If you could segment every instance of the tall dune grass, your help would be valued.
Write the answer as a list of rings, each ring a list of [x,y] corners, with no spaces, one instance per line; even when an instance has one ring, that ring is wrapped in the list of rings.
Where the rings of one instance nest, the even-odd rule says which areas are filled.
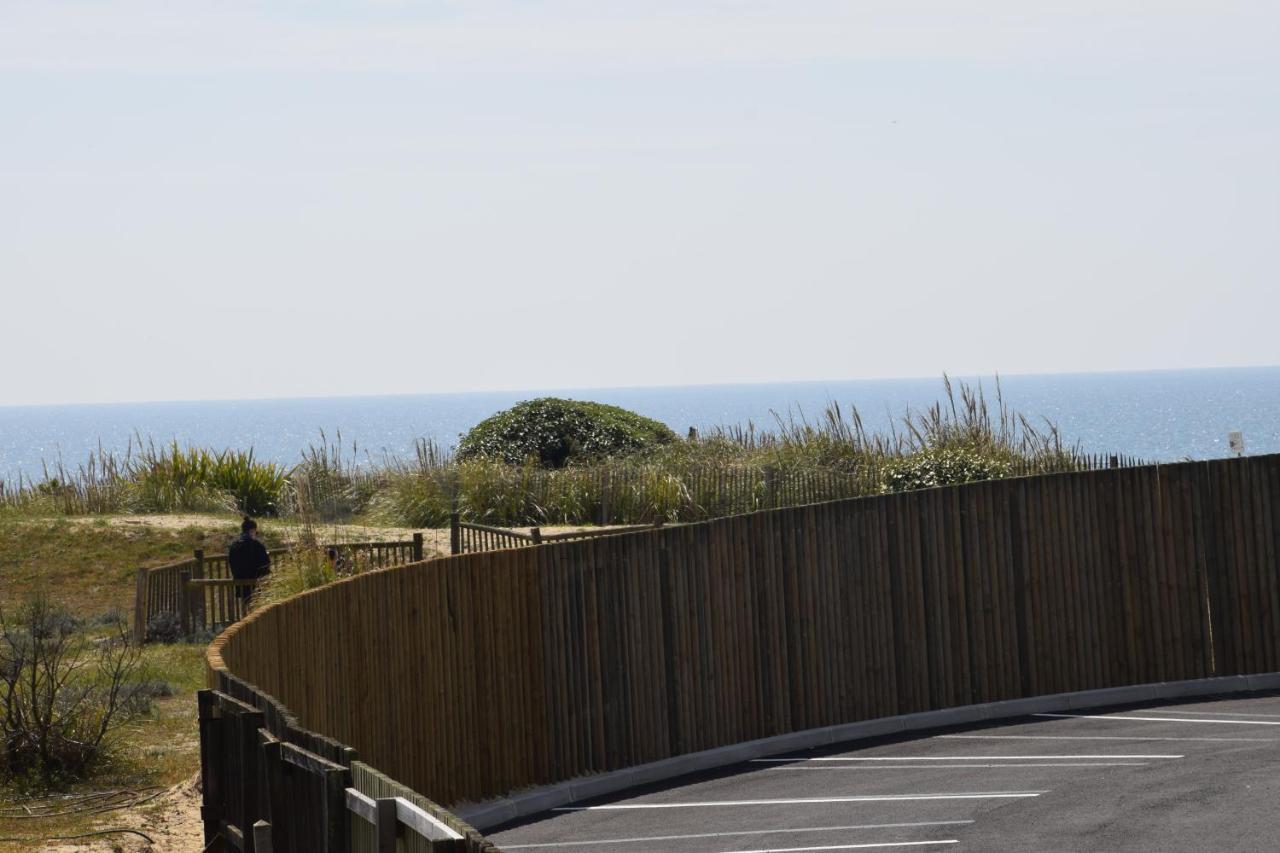
[[[554,470],[483,459],[458,460],[432,441],[419,441],[412,459],[376,458],[323,433],[292,469],[255,459],[253,451],[209,451],[137,440],[122,457],[100,451],[73,472],[59,462],[38,481],[0,486],[0,510],[12,513],[81,514],[223,509],[335,521],[361,517],[402,526],[439,528],[455,512],[472,521],[509,525],[612,523],[699,519],[769,507],[1033,473],[1077,470],[1090,464],[1078,446],[1065,444],[1053,423],[1036,424],[1007,408],[997,382],[991,403],[982,388],[944,379],[944,397],[922,412],[906,412],[887,433],[868,432],[858,411],[832,403],[813,421],[800,412],[775,413],[771,429],[748,425],[720,428],[637,455]]]
[[[122,455],[99,449],[73,471],[59,459],[53,466],[44,465],[42,479],[0,485],[0,510],[33,514],[78,515],[120,513],[169,513],[181,511],[238,511],[256,515],[277,515],[291,501],[292,471],[274,463],[257,460],[252,449],[215,451],[199,448],[181,448],[176,441],[166,446],[136,436]]]

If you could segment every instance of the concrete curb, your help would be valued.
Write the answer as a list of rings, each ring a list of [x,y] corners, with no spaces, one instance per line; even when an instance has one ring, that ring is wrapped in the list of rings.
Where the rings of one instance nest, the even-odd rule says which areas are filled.
[[[616,793],[634,787],[784,753],[893,734],[1033,715],[1197,696],[1242,693],[1280,689],[1280,673],[1254,675],[1221,677],[1100,689],[950,708],[794,732],[674,757],[632,767],[570,780],[517,793],[502,799],[453,809],[454,813],[481,832],[510,821],[575,802]]]

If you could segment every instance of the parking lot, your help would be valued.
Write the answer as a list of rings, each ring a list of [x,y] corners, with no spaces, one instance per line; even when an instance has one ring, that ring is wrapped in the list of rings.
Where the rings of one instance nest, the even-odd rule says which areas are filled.
[[[777,756],[604,799],[571,804],[488,834],[505,851],[715,851],[749,853],[856,850],[1095,851],[1264,851],[1280,849],[1280,697],[1271,695],[1024,717],[1000,724],[847,744],[822,750]]]

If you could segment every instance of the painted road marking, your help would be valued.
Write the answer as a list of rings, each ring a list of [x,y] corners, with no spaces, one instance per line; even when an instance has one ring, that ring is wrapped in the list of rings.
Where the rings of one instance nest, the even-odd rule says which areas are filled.
[[[1065,760],[1139,760],[1182,759],[1184,755],[1166,754],[1135,755],[1127,754],[1107,755],[987,755],[965,756],[960,755],[911,757],[899,756],[843,756],[796,758],[768,758],[750,760],[754,763],[835,762],[944,761],[993,761],[1052,760],[1058,759]]]
[[[881,829],[920,828],[930,827],[971,825],[975,820],[954,820],[950,821],[937,821],[810,827],[758,830],[713,832],[707,833],[578,841],[520,844],[502,843],[504,850],[591,846],[605,844],[643,843],[661,841],[674,841],[764,835]]]
[[[1090,719],[1116,721],[1133,721],[1195,723],[1280,726],[1280,721],[1240,720],[1204,719],[1169,717],[1126,716],[1110,715],[1088,715],[1041,713],[1033,715],[1037,717],[1056,718]]]
[[[1171,737],[1149,736],[1100,736],[996,735],[975,735],[949,734],[935,737],[951,739],[1030,740],[1106,740],[1129,741],[1175,741],[1198,742],[1277,742],[1276,738],[1216,737]]]
[[[1273,718],[1280,718],[1280,714],[1270,713],[1223,712],[1203,711],[1185,711],[1165,708],[1161,708],[1158,713],[1186,714],[1196,716],[1250,717]]]
[[[1022,792],[993,792],[875,795],[821,798],[802,798],[689,802],[685,803],[624,803],[593,806],[557,807],[551,811],[650,810],[659,809],[788,805],[914,801],[1034,798],[1048,792],[1041,790]]]
[[[895,848],[955,844],[959,842],[953,838],[948,840],[899,842],[865,843],[840,845],[785,848],[772,848],[756,850],[739,851],[739,853],[807,853],[807,851],[822,851],[885,848]],[[735,851],[724,851],[724,853],[735,853]]]
[[[917,770],[956,769],[964,768],[979,769],[1009,769],[1063,767],[1140,767],[1149,766],[1147,762],[1086,762],[1082,763],[1050,762],[1038,763],[957,764],[861,765],[783,765],[766,768],[771,771],[863,771],[912,769]]]

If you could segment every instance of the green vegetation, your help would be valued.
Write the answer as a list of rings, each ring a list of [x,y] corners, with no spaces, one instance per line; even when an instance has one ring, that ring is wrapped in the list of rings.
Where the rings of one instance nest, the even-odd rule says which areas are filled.
[[[480,458],[501,461],[511,465],[535,464],[550,468],[562,468],[569,464],[612,457],[633,456],[676,441],[676,435],[664,424],[615,406],[554,398],[541,398],[519,404],[479,423],[462,438],[456,455],[461,462]]]
[[[289,482],[289,471],[275,464],[256,461],[252,448],[247,451],[227,450],[216,452],[195,448],[182,449],[174,442],[170,447],[157,451],[150,445],[127,473],[131,504],[143,512],[217,509],[230,503],[237,511],[256,516],[275,516],[284,503]]]
[[[179,523],[157,526],[131,516],[60,518],[0,517],[0,601],[16,600],[19,595],[37,590],[45,593],[55,602],[71,608],[78,615],[98,614],[114,610],[131,611],[135,578],[138,567],[165,564],[189,555],[195,547],[218,553],[240,532],[236,516],[175,519]],[[264,525],[261,532],[268,547],[275,547],[281,539],[275,525]]]
[[[191,778],[199,763],[195,693],[204,683],[204,646],[196,644],[150,645],[137,649],[121,642],[120,630],[132,608],[136,567],[169,562],[196,547],[219,549],[237,530],[234,516],[174,520],[131,517],[67,518],[20,518],[0,516],[0,607],[7,630],[0,632],[0,670],[12,673],[17,651],[26,663],[23,687],[6,701],[26,707],[27,731],[45,730],[49,762],[31,758],[30,737],[22,756],[0,758],[0,849],[33,849],[29,842],[8,846],[4,840],[74,834],[108,825],[138,826],[136,816],[121,818],[121,811],[98,811],[113,803],[144,802],[167,787]],[[65,674],[74,660],[79,669],[51,694],[41,668]],[[98,740],[110,701],[103,689],[111,684],[116,671],[116,709]],[[0,709],[2,743],[18,718]],[[53,704],[61,710],[56,716],[28,713]],[[274,525],[264,525],[264,535],[272,542],[280,537]],[[32,663],[37,664],[36,692],[30,691]],[[39,797],[40,790],[56,789],[55,797]],[[0,676],[0,693],[8,695]],[[68,707],[83,712],[66,715]]]
[[[172,446],[119,460],[100,454],[70,477],[63,470],[39,483],[0,491],[0,516],[73,515],[238,506],[269,510],[285,517],[332,521],[363,518],[375,523],[418,528],[444,526],[455,510],[467,519],[504,525],[619,523],[693,520],[764,508],[1033,473],[1076,470],[1086,463],[1077,448],[1064,446],[1053,424],[1039,428],[1007,408],[998,393],[991,407],[981,389],[946,382],[944,399],[922,412],[905,414],[889,435],[868,433],[858,412],[831,404],[815,422],[796,415],[777,416],[772,429],[730,428],[680,440],[663,426],[614,407],[547,399],[528,402],[482,422],[465,437],[455,457],[430,442],[420,442],[414,459],[372,459],[323,436],[289,472],[254,461],[251,452],[214,454]]]
[[[0,754],[0,782],[45,791],[83,780],[109,758],[112,744],[107,740],[125,724],[149,711],[152,685],[141,677],[141,651],[132,643],[124,614],[111,613],[104,636],[91,636],[96,625],[74,618],[66,608],[53,604],[44,594],[34,593],[8,612],[0,611],[0,738],[6,746]]]
[[[1010,476],[1014,467],[1014,460],[995,455],[986,455],[976,450],[964,447],[944,448],[926,450],[912,455],[893,459],[884,468],[884,484],[887,491],[896,492],[990,480]]]
[[[475,457],[452,460],[431,444],[421,443],[415,460],[388,463],[376,473],[377,485],[363,511],[385,522],[413,526],[442,526],[454,508],[469,520],[512,525],[646,522],[660,517],[673,521],[687,521],[778,506],[950,484],[1028,473],[1079,469],[1086,461],[1076,448],[1065,447],[1052,424],[1039,429],[1006,407],[999,395],[993,408],[980,389],[945,382],[946,398],[923,412],[906,415],[891,435],[868,434],[856,409],[846,413],[833,403],[815,423],[801,417],[778,417],[773,430],[720,429],[705,436],[667,442],[639,453],[548,469],[528,457],[522,465]]]
[[[290,501],[291,471],[275,464],[256,461],[253,449],[212,451],[198,448],[180,448],[176,442],[162,447],[140,440],[122,456],[99,451],[73,472],[60,462],[50,470],[47,466],[39,483],[0,487],[0,508],[28,515],[62,515],[238,511],[258,516],[276,515]]]

